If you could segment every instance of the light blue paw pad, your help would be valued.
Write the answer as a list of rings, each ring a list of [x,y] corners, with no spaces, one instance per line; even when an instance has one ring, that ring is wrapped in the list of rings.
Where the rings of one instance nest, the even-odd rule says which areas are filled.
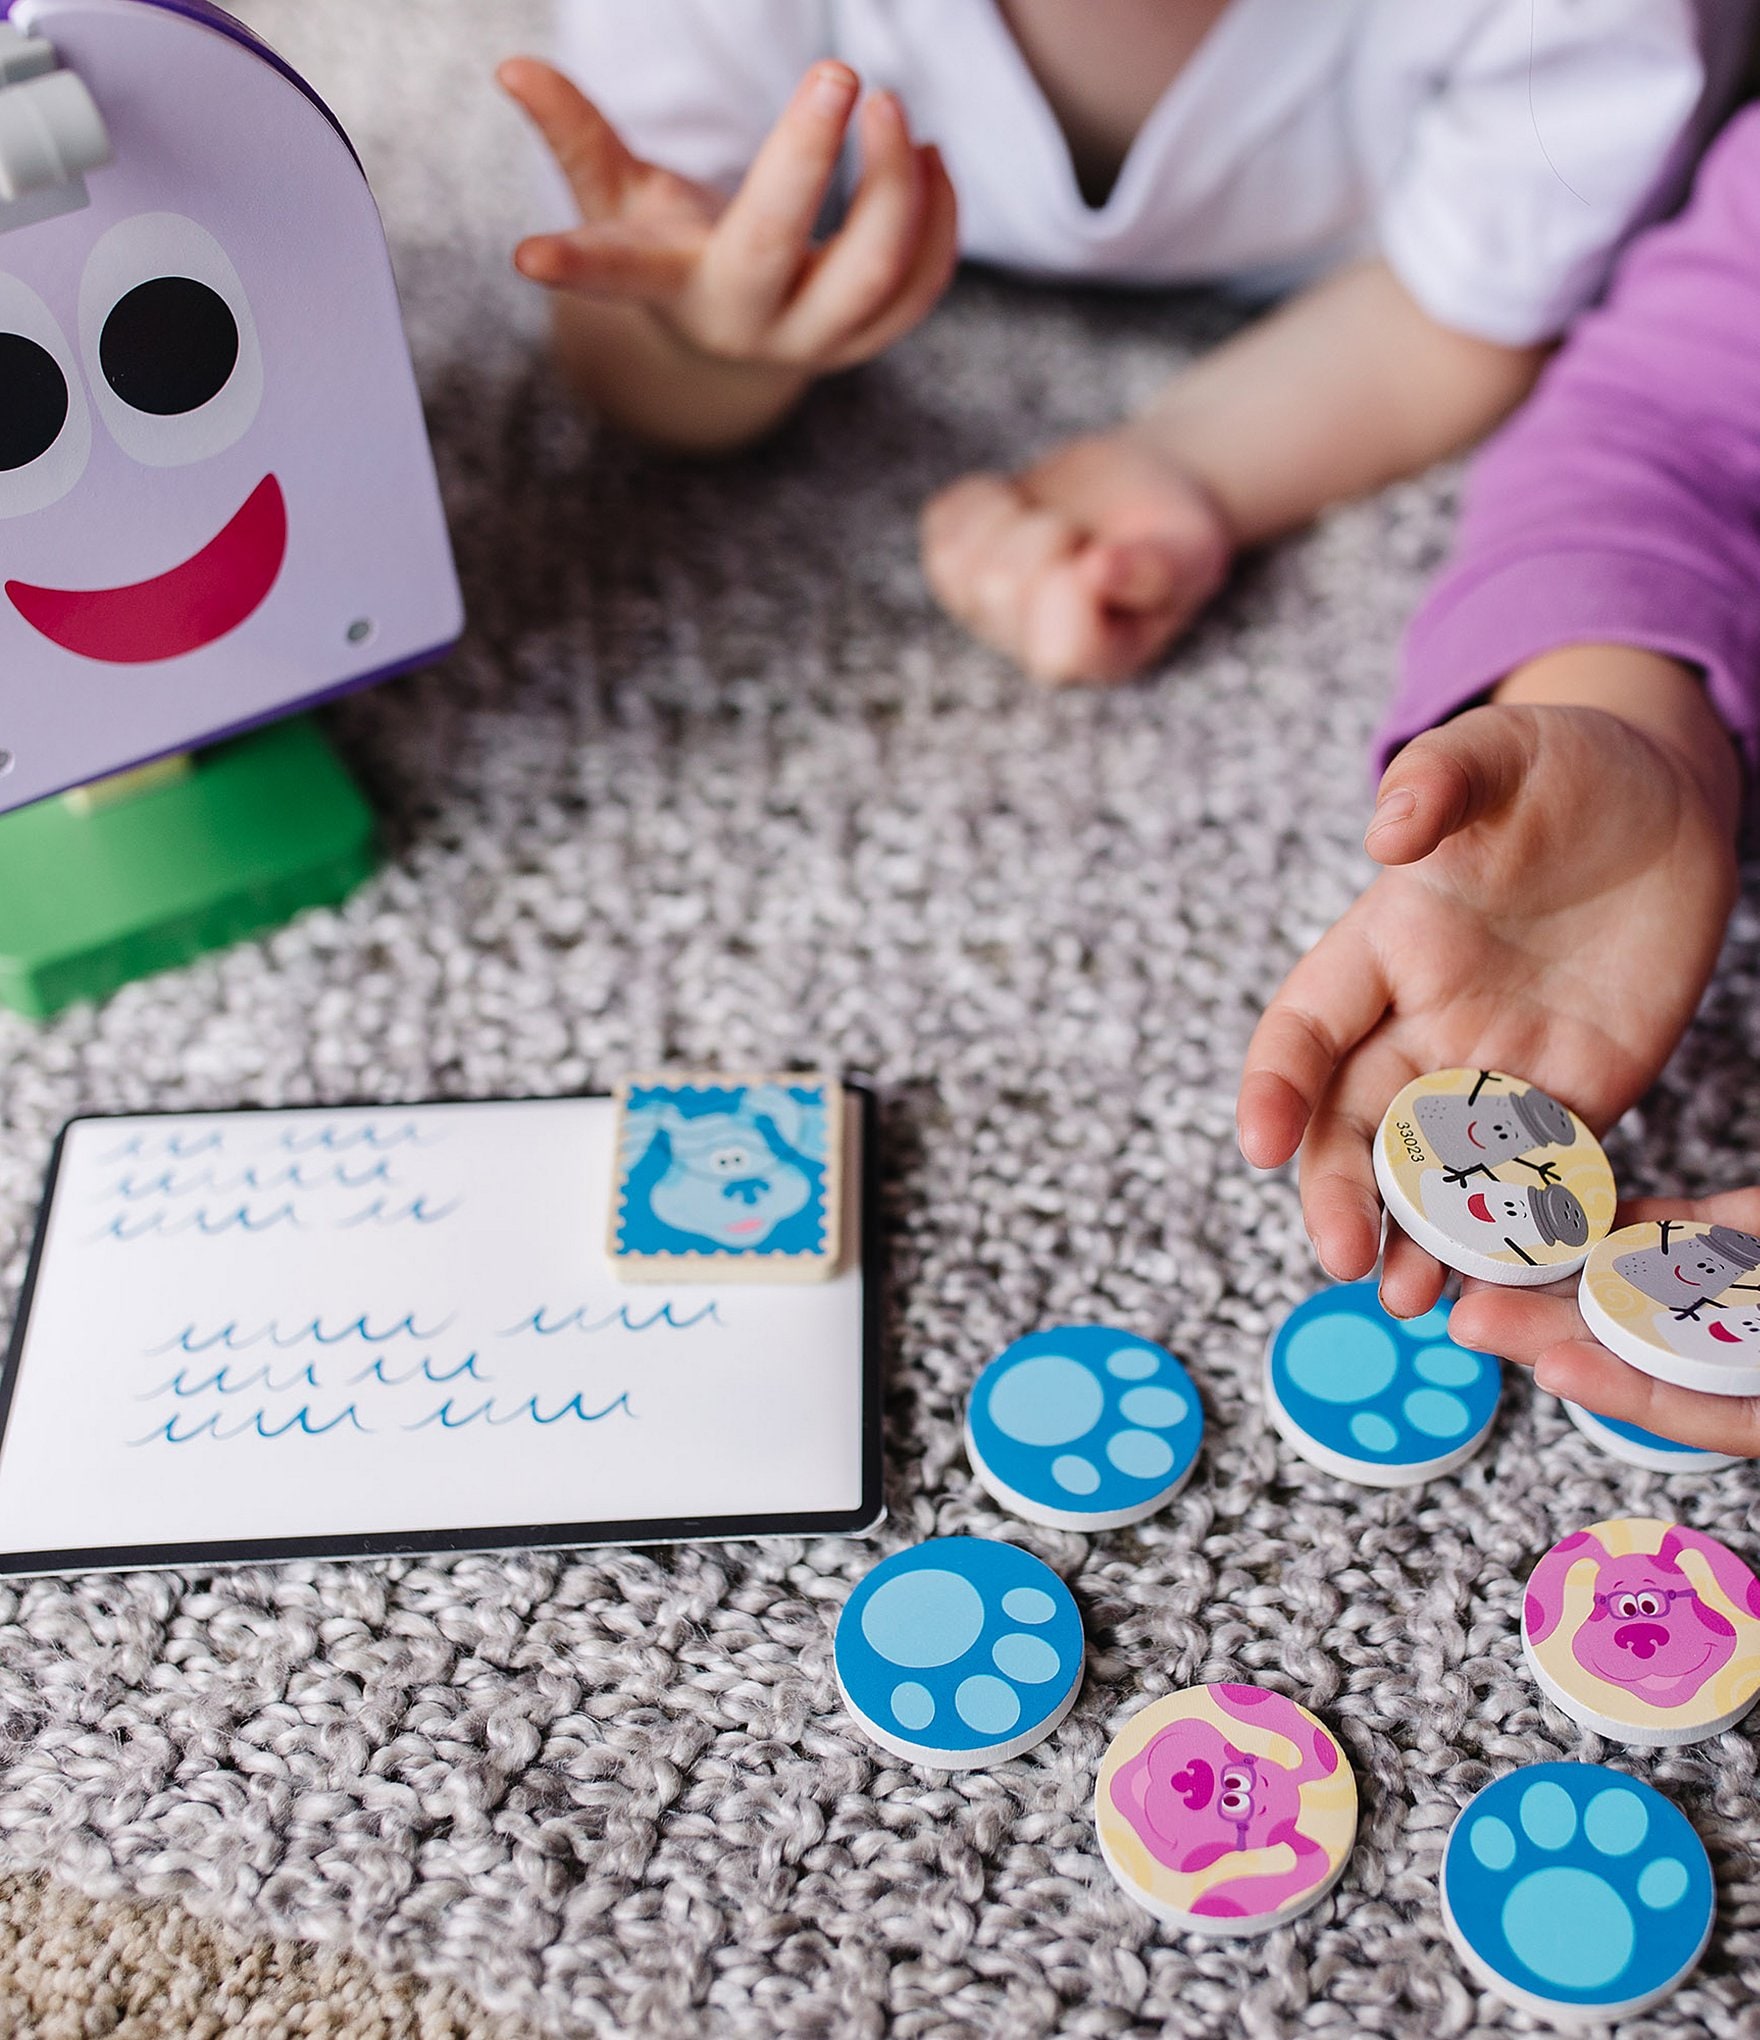
[[[936,1768],[962,1768],[1020,1753],[1054,1730],[1073,1700],[1082,1675],[1084,1644],[1079,1612],[1064,1582],[1037,1558],[1012,1546],[980,1539],[941,1538],[896,1554],[869,1571],[850,1597],[838,1621],[833,1655],[840,1688],[858,1723],[885,1748]]]
[[[1441,1877],[1444,1919],[1458,1948],[1481,1979],[1512,2003],[1574,2015],[1577,2023],[1635,2012],[1657,2002],[1691,1970],[1709,1938],[1716,1901],[1706,1850],[1682,1812],[1655,1789],[1607,1767],[1570,1763],[1526,1766],[1479,1792],[1458,1817],[1446,1847]]]
[[[1374,1280],[1328,1287],[1295,1308],[1272,1339],[1268,1362],[1269,1405],[1280,1430],[1302,1455],[1345,1477],[1392,1485],[1414,1482],[1462,1461],[1484,1440],[1494,1420],[1503,1384],[1497,1360],[1451,1341],[1447,1331],[1451,1306],[1444,1302],[1417,1319],[1397,1320],[1382,1307]]]
[[[1163,1504],[1188,1477],[1202,1442],[1203,1419],[1198,1397],[1187,1372],[1171,1354],[1144,1338],[1098,1326],[1076,1326],[1035,1333],[1014,1343],[982,1370],[968,1405],[967,1438],[975,1472],[999,1502],[1018,1515],[1059,1527],[1101,1529],[1141,1520]]]

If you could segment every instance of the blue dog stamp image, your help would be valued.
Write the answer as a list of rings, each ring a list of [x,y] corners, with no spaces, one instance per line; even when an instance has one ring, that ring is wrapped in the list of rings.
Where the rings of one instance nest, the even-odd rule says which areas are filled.
[[[1383,1308],[1374,1279],[1327,1287],[1297,1306],[1273,1335],[1268,1348],[1265,1378],[1267,1409],[1277,1430],[1301,1457],[1325,1471],[1362,1485],[1385,1488],[1413,1486],[1456,1469],[1480,1449],[1495,1419],[1503,1385],[1498,1360],[1455,1343],[1448,1334],[1451,1306],[1445,1302],[1412,1321],[1396,1319]]]
[[[1708,1943],[1716,1910],[1713,1877],[1705,1848],[1681,1810],[1654,1788],[1606,1766],[1554,1762],[1524,1766],[1480,1791],[1461,1811],[1446,1845],[1440,1880],[1443,1922],[1464,1964],[1479,1982],[1507,2002],[1562,2028],[1599,2027],[1657,2005],[1692,1970]]]
[[[819,1075],[694,1075],[630,1079],[620,1090],[608,1251],[619,1274],[628,1280],[737,1279],[770,1282],[823,1280],[836,1273],[841,1260],[845,1138],[842,1088],[835,1080]]]
[[[953,1771],[1003,1762],[1025,1753],[1051,1734],[1073,1705],[1083,1677],[1084,1637],[1077,1603],[1059,1576],[1035,1556],[1014,1546],[981,1538],[947,1537],[902,1550],[880,1562],[858,1583],[837,1621],[833,1665],[840,1692],[856,1725],[886,1751],[927,1768]]]
[[[1033,1333],[1013,1343],[981,1371],[969,1400],[965,1433],[968,1456],[979,1481],[1011,1514],[1051,1527],[1089,1532],[1124,1527],[1147,1518],[1175,1496],[1193,1471],[1204,1431],[1201,1405],[1190,1378],[1174,1355],[1145,1338],[1101,1326],[1082,1324]]]

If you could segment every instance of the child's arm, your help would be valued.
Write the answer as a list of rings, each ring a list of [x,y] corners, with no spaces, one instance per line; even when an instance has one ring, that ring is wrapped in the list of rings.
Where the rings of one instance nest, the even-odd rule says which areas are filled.
[[[1476,441],[1522,399],[1539,368],[1542,348],[1504,346],[1450,329],[1427,315],[1385,263],[1373,261],[1319,284],[1194,363],[1143,416],[1112,433],[1066,445],[1018,475],[969,475],[942,492],[924,512],[925,572],[947,609],[1042,681],[1112,681],[1129,676],[1171,641],[1221,585],[1235,551],[1299,527],[1328,504],[1364,494]]]
[[[858,79],[841,63],[821,63],[808,73],[732,199],[634,157],[599,111],[560,73],[532,59],[505,64],[500,80],[537,125],[568,179],[583,216],[578,229],[525,241],[515,257],[523,273],[555,291],[558,358],[583,395],[616,422],[659,443],[695,451],[718,451],[749,442],[777,424],[816,376],[878,355],[926,316],[945,288],[957,258],[957,204],[936,150],[914,144],[900,106],[889,93],[869,96],[858,119],[864,173],[840,231],[821,245],[812,238],[861,94]]]
[[[1302,1147],[1304,1212],[1324,1265],[1341,1278],[1368,1272],[1380,1227],[1368,1146],[1387,1103],[1410,1075],[1452,1064],[1507,1067],[1542,1084],[1601,1126],[1643,1093],[1686,1026],[1713,965],[1734,893],[1740,745],[1752,763],[1760,746],[1760,350],[1760,109],[1735,122],[1707,163],[1690,212],[1633,251],[1607,308],[1587,319],[1528,409],[1475,471],[1459,558],[1414,625],[1389,743],[1425,730],[1397,754],[1385,778],[1368,848],[1389,868],[1293,973],[1254,1035],[1240,1094],[1241,1140],[1249,1161],[1275,1167]],[[1391,1307],[1410,1315],[1436,1296],[1438,1267],[1400,1237],[1391,1242],[1383,1286]],[[1494,690],[1493,705],[1441,720]]]
[[[1710,1396],[1660,1382],[1621,1361],[1594,1340],[1576,1306],[1573,1283],[1570,1292],[1499,1289],[1470,1284],[1449,1322],[1451,1336],[1477,1349],[1497,1353],[1533,1368],[1538,1386],[1584,1407],[1704,1450],[1760,1458],[1760,1398]],[[1721,1222],[1749,1232],[1760,1231],[1760,1190],[1759,1186],[1687,1204],[1646,1199],[1620,1208],[1618,1225],[1668,1218]]]

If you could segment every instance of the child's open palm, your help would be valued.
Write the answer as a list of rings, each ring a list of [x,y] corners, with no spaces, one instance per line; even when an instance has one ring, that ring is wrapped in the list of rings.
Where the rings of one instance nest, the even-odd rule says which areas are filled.
[[[1602,1414],[1704,1450],[1760,1458],[1760,1396],[1711,1396],[1659,1381],[1625,1363],[1594,1340],[1577,1306],[1574,1280],[1567,1286],[1542,1290],[1511,1290],[1470,1283],[1450,1322],[1450,1333],[1464,1343],[1534,1368],[1539,1386]],[[1691,1203],[1644,1199],[1620,1206],[1615,1222],[1619,1226],[1663,1219],[1699,1220],[1760,1234],[1760,1188],[1747,1188]]]
[[[1292,972],[1261,1020],[1249,1048],[1237,1107],[1243,1153],[1258,1167],[1278,1167],[1300,1147],[1304,1219],[1323,1265],[1336,1279],[1359,1279],[1374,1266],[1382,1225],[1370,1151],[1386,1106],[1409,1080],[1432,1069],[1455,1066],[1506,1069],[1562,1098],[1599,1132],[1644,1093],[1686,1027],[1715,963],[1737,882],[1728,805],[1676,746],[1610,712],[1578,706],[1495,706],[1473,710],[1410,743],[1388,771],[1367,847],[1388,868]],[[1397,1315],[1416,1315],[1440,1294],[1442,1268],[1396,1230],[1388,1240],[1382,1295]]]
[[[679,341],[716,360],[818,373],[852,365],[880,353],[922,320],[944,291],[957,259],[957,206],[937,150],[914,143],[899,101],[889,93],[869,94],[857,119],[863,159],[862,176],[840,230],[820,244],[814,233],[861,95],[859,81],[846,66],[827,61],[808,72],[732,199],[636,157],[589,99],[552,66],[521,57],[502,66],[499,79],[537,126],[567,177],[582,214],[579,228],[524,241],[515,257],[524,275],[554,289],[645,306]]]

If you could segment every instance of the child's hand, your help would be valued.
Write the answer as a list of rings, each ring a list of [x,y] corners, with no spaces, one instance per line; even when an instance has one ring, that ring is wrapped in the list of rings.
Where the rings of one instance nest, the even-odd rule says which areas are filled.
[[[1594,1411],[1702,1449],[1750,1457],[1760,1456],[1760,1398],[1711,1396],[1657,1381],[1614,1356],[1592,1338],[1576,1305],[1575,1281],[1566,1287],[1523,1291],[1469,1283],[1451,1318],[1450,1335],[1470,1347],[1495,1353],[1533,1368],[1538,1386]],[[1620,1207],[1617,1225],[1668,1218],[1722,1222],[1749,1232],[1760,1232],[1760,1187],[1689,1203],[1644,1200]]]
[[[515,255],[523,274],[554,289],[645,306],[678,340],[712,359],[819,374],[878,355],[926,316],[947,286],[957,258],[957,201],[936,149],[914,144],[898,99],[886,92],[869,95],[857,121],[863,156],[862,177],[841,229],[821,246],[812,237],[860,95],[859,80],[844,64],[822,62],[807,74],[731,200],[634,156],[595,107],[561,73],[532,59],[515,59],[502,66],[499,79],[540,130],[570,183],[583,215],[580,228],[526,240]]]
[[[1526,669],[1533,692],[1617,701],[1621,711],[1560,704],[1476,708],[1407,745],[1387,772],[1366,846],[1388,868],[1289,975],[1250,1043],[1237,1109],[1243,1154],[1257,1167],[1278,1167],[1300,1146],[1304,1217],[1322,1264],[1336,1279],[1359,1279],[1373,1268],[1382,1226],[1370,1147],[1392,1097],[1413,1077],[1444,1066],[1501,1067],[1565,1100],[1600,1131],[1647,1089],[1687,1025],[1714,965],[1735,895],[1734,822],[1740,787],[1735,757],[1693,674],[1649,653],[1603,647],[1572,649]],[[1383,1298],[1397,1315],[1417,1315],[1440,1295],[1442,1268],[1394,1228],[1383,1267]]]
[[[1050,682],[1123,680],[1152,661],[1221,587],[1234,548],[1221,513],[1206,490],[1149,441],[1128,430],[1072,442],[1017,477],[983,474],[965,477],[937,495],[925,509],[922,534],[925,571],[941,603],[979,636],[1011,655],[1033,677]]]

